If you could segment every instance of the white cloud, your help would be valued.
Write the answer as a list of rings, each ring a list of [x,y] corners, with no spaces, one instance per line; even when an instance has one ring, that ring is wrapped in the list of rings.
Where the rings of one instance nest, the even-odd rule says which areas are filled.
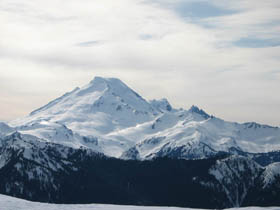
[[[183,0],[169,1],[165,0],[159,1],[155,4],[151,1],[129,0],[99,0],[95,1],[85,0],[80,1],[68,0],[47,1],[39,0],[22,1],[16,0],[5,0],[0,2],[0,25],[1,29],[0,50],[0,88],[5,91],[0,92],[0,109],[5,111],[9,107],[17,112],[6,112],[0,118],[11,119],[22,115],[75,87],[85,84],[95,75],[118,77],[144,96],[148,98],[166,97],[176,106],[189,106],[194,103],[210,112],[228,120],[246,121],[250,120],[279,125],[279,120],[274,113],[279,113],[280,98],[276,96],[276,91],[280,89],[279,67],[280,61],[280,47],[271,47],[254,49],[235,46],[233,42],[243,37],[274,38],[279,38],[279,4],[275,1],[252,1],[248,0],[228,1],[200,1],[210,3],[222,9],[236,11],[235,13],[222,16],[203,18],[194,22],[190,19],[184,19],[178,15],[174,9],[163,4],[180,4]]]

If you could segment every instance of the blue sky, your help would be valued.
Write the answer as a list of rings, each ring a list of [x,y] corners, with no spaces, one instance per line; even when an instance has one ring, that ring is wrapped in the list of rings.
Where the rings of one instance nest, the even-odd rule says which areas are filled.
[[[0,50],[0,107],[1,113],[0,120],[8,121],[23,116],[77,86],[82,86],[96,76],[118,77],[147,99],[166,97],[173,106],[187,108],[194,104],[217,116],[227,120],[240,122],[253,121],[280,126],[279,115],[280,99],[278,92],[280,85],[280,2],[273,0],[144,0],[84,0],[80,1],[68,0],[45,1],[41,0],[2,0],[0,4],[0,25],[1,29]]]
[[[244,37],[232,43],[235,45],[240,47],[257,48],[274,47],[276,47],[280,45],[280,40],[274,39],[262,39],[251,37]]]
[[[183,0],[175,2],[176,3],[167,2],[167,4],[162,3],[162,1],[158,0],[160,1],[156,1],[158,4],[163,6],[164,7],[171,9],[176,13],[183,18],[190,19],[200,19],[204,18],[221,16],[233,14],[239,12],[231,9],[223,8],[218,5],[213,4],[211,1],[185,1]]]

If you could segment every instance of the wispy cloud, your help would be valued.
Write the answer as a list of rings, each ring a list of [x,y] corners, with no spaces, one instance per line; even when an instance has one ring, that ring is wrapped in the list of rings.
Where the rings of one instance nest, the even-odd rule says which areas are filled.
[[[99,45],[104,43],[104,41],[100,41],[94,40],[95,41],[91,41],[81,42],[75,45],[82,47],[89,47]]]

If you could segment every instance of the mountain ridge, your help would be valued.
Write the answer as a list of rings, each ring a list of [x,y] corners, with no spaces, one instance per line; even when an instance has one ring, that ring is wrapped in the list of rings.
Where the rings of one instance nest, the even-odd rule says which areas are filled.
[[[88,203],[93,202],[142,205],[170,205],[194,207],[221,208],[254,205],[268,206],[273,205],[280,205],[280,128],[253,122],[243,123],[229,122],[211,115],[194,105],[189,109],[174,109],[167,99],[153,100],[146,100],[118,79],[97,77],[88,84],[80,88],[76,88],[26,116],[8,124],[0,122],[0,193],[6,194],[37,201],[64,203]]]
[[[133,149],[138,155],[132,155],[141,159],[157,157],[169,153],[172,157],[176,153],[178,157],[185,158],[195,157],[200,158],[204,157],[205,145],[209,148],[207,152],[214,151],[216,153],[221,151],[228,152],[232,147],[245,152],[266,152],[276,150],[280,150],[280,128],[251,122],[240,124],[241,123],[228,122],[210,115],[195,105],[191,106],[188,110],[182,109],[174,109],[166,99],[147,101],[120,80],[116,78],[109,78],[95,77],[90,83],[80,88],[77,88],[52,101],[46,105],[32,112],[26,117],[12,122],[9,124],[15,126],[17,130],[24,133],[42,137],[41,132],[46,133],[43,138],[49,141],[54,141],[54,137],[50,126],[44,130],[37,129],[38,133],[34,132],[34,126],[39,127],[43,124],[53,124],[55,130],[57,123],[63,125],[76,135],[96,138],[101,152],[110,156],[127,158],[125,154],[130,154]],[[147,144],[148,139],[162,139],[156,144]],[[90,148],[90,145],[83,144],[81,145]],[[147,150],[140,149],[140,147]],[[194,153],[190,154],[192,150]]]

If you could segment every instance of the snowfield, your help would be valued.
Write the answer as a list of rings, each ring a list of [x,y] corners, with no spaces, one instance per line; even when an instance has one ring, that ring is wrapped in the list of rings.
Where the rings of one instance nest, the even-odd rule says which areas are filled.
[[[0,210],[181,210],[190,210],[193,208],[188,208],[166,207],[154,207],[134,206],[114,205],[92,204],[77,205],[63,204],[49,204],[36,202],[32,202],[21,199],[10,197],[11,196],[0,195]],[[267,208],[261,207],[248,207],[244,208],[231,208],[231,210],[239,209],[240,210],[260,210],[264,209],[269,210],[279,210],[280,208],[280,207],[271,207]],[[200,209],[195,209],[198,210]]]

